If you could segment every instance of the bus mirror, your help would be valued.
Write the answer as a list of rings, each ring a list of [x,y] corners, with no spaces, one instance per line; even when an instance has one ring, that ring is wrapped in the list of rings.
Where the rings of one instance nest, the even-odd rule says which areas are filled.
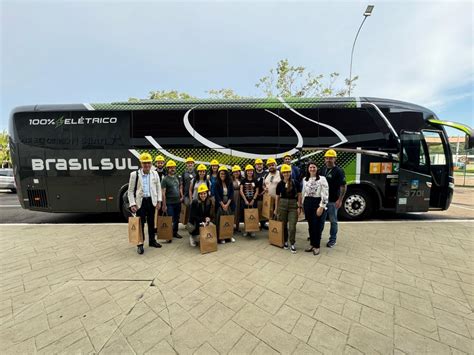
[[[472,135],[466,135],[465,140],[465,148],[466,150],[471,149],[474,147],[474,136]]]

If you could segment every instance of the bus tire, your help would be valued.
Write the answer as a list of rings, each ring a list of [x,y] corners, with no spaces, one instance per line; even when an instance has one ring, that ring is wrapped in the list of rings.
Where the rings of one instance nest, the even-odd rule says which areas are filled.
[[[375,201],[372,195],[366,190],[362,188],[349,188],[344,198],[340,210],[341,219],[348,220],[362,220],[366,219],[371,216],[374,209],[374,205]]]
[[[121,199],[121,211],[125,221],[128,221],[128,218],[132,216],[132,215],[128,207],[128,204],[124,201],[126,201],[125,196],[128,192],[127,190],[122,194]]]

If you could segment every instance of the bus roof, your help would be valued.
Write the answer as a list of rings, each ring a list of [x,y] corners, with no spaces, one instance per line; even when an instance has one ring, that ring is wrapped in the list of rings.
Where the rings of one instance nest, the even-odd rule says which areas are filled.
[[[147,99],[121,102],[102,103],[30,105],[17,107],[13,109],[12,114],[18,112],[72,111],[97,110],[112,111],[116,110],[120,111],[147,110],[172,110],[196,108],[197,109],[269,109],[286,108],[288,104],[292,108],[357,108],[362,106],[366,103],[372,103],[377,105],[380,109],[387,108],[416,111],[432,112],[428,109],[418,105],[401,101],[389,99],[366,97],[340,97],[306,98],[293,97],[289,98],[249,98],[227,99],[201,99],[171,100],[167,99],[151,100]]]

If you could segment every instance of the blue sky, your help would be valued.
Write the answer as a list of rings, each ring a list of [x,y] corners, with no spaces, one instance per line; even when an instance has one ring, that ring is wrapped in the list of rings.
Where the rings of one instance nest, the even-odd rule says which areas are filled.
[[[9,111],[15,106],[29,104],[98,102],[121,101],[133,97],[145,98],[150,90],[175,89],[205,98],[207,89],[230,87],[243,96],[262,96],[255,84],[279,59],[288,58],[291,63],[304,66],[316,73],[340,72],[342,77],[348,77],[351,45],[367,2],[352,1],[348,2],[280,2],[276,1],[254,2],[191,2],[35,1],[1,1],[1,116],[0,129],[6,129]],[[442,119],[458,121],[473,126],[473,2],[415,2],[373,1],[375,8],[373,14],[365,23],[355,49],[353,74],[361,76],[353,95],[383,97],[406,100],[429,107]]]

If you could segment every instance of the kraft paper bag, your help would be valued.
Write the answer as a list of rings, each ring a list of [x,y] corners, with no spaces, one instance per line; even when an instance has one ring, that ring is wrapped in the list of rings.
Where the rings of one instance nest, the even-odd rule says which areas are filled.
[[[233,237],[233,233],[234,221],[235,216],[233,215],[222,215],[220,216],[219,225],[219,239],[229,239]]]
[[[162,240],[167,240],[165,241],[172,240],[173,238],[173,233],[172,216],[163,215],[161,216],[157,216],[157,225],[156,223],[157,231],[157,239]]]
[[[259,225],[259,219],[258,208],[251,208],[247,209],[248,208],[244,209],[244,226],[245,232],[256,232],[260,230]]]
[[[213,223],[209,223],[209,225],[200,227],[200,248],[201,254],[203,254],[217,251],[217,238],[216,227]]]
[[[264,201],[260,200],[258,201],[257,202],[257,206],[259,218],[259,220],[263,220],[262,214],[263,202]]]
[[[268,194],[264,194],[263,199],[262,212],[261,216],[265,219],[271,219],[272,216],[274,211],[275,198],[272,196]]]
[[[189,206],[183,203],[181,205],[181,209],[180,214],[179,223],[185,225],[187,224],[189,220],[190,210]]]
[[[284,245],[284,233],[283,222],[281,221],[271,219],[269,222],[269,244],[274,245],[279,247],[283,247]]]
[[[144,239],[143,235],[143,231],[141,225],[140,217],[138,217],[132,216],[134,217],[129,217],[128,224],[128,232],[129,242],[134,245],[138,245],[143,244]]]

